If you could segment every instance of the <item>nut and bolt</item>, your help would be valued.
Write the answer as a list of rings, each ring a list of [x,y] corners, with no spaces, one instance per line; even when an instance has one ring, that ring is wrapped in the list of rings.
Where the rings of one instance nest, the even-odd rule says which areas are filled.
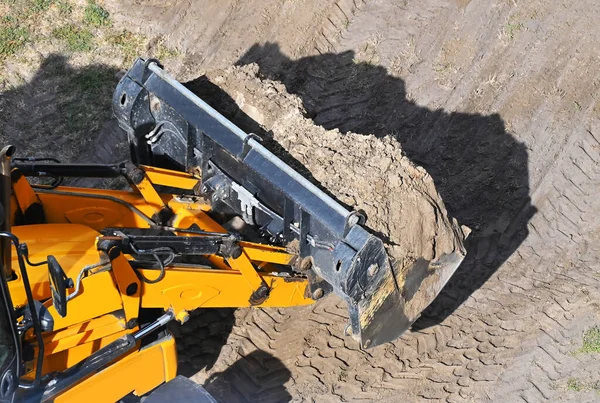
[[[312,294],[312,298],[316,300],[317,300],[323,297],[324,293],[323,289],[321,288],[317,288]]]

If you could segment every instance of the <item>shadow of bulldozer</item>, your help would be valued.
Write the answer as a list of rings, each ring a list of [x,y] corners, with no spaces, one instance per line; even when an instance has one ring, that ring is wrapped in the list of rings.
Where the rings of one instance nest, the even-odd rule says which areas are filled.
[[[379,137],[392,136],[400,142],[406,156],[429,172],[450,214],[473,231],[467,241],[467,257],[442,292],[413,326],[417,330],[441,322],[486,282],[515,251],[527,236],[527,223],[535,212],[529,194],[528,154],[526,146],[506,131],[502,118],[497,113],[489,116],[429,109],[407,99],[406,86],[402,79],[390,75],[384,67],[356,61],[354,52],[329,53],[292,60],[282,53],[277,44],[268,43],[264,45],[255,45],[239,59],[238,65],[257,63],[260,77],[279,81],[285,85],[287,91],[300,97],[304,107],[315,123],[325,128]]]
[[[17,86],[11,86],[4,83],[5,88],[0,87],[0,132],[4,143],[10,142],[17,147],[17,156],[36,156],[51,157],[66,162],[97,160],[94,147],[96,138],[101,136],[101,129],[112,116],[112,93],[117,82],[116,78],[117,68],[98,64],[79,68],[70,66],[66,56],[58,54],[51,54],[42,61],[38,70],[27,83]],[[112,157],[124,159],[126,154],[114,152],[119,149],[119,144],[106,139],[113,149]],[[120,140],[121,146],[127,142],[123,136]]]
[[[292,397],[287,391],[284,385],[291,377],[291,373],[280,360],[261,350],[256,350],[247,355],[240,358],[225,370],[212,375],[206,380],[204,387],[214,396],[218,399],[225,402],[286,402],[291,401]]]

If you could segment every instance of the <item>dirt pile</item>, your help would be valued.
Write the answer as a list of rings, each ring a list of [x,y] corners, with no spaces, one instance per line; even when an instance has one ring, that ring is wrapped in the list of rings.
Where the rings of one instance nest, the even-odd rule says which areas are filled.
[[[423,168],[415,165],[404,156],[399,142],[391,137],[379,139],[374,136],[328,130],[316,125],[307,117],[301,101],[297,96],[288,94],[282,83],[258,78],[258,66],[250,65],[209,72],[207,78],[230,95],[240,109],[230,118],[247,130],[249,118],[261,125],[267,147],[349,207],[365,211],[367,218],[367,226],[384,240],[390,256],[396,260],[395,267],[401,271],[420,258],[430,261],[453,252],[464,253],[463,241],[465,236],[457,221],[449,216],[430,176]]]

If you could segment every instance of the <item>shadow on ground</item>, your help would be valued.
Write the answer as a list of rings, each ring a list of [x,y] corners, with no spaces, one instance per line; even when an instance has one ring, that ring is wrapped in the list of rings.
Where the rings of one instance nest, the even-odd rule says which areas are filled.
[[[526,224],[535,212],[529,194],[528,154],[526,146],[507,132],[502,118],[497,114],[486,116],[478,114],[448,112],[441,109],[433,110],[418,105],[407,99],[405,83],[402,79],[389,75],[383,67],[355,61],[355,52],[349,51],[338,54],[329,53],[293,60],[282,54],[277,44],[255,45],[238,61],[239,65],[257,63],[262,77],[282,82],[290,93],[298,95],[310,117],[324,128],[380,137],[391,135],[401,143],[407,156],[430,173],[451,215],[473,230],[467,242],[467,257],[444,290],[413,328],[421,329],[442,321],[488,280],[494,273],[515,251],[528,234]]]
[[[292,396],[286,391],[285,384],[291,377],[291,373],[280,360],[261,350],[257,350],[239,359],[224,371],[211,375],[203,386],[217,399],[224,402],[291,402]]]
[[[37,72],[28,82],[18,86],[0,88],[0,132],[3,143],[11,143],[17,147],[17,156],[53,157],[65,162],[71,162],[95,159],[94,144],[99,132],[103,126],[112,116],[112,93],[118,81],[115,76],[117,69],[104,65],[91,65],[79,68],[70,66],[66,57],[59,54],[52,54],[43,60]]]
[[[177,348],[179,365],[178,370],[179,374],[189,377],[204,369],[208,370],[212,369],[218,358],[222,348],[225,345],[235,323],[234,309],[200,309],[190,313],[190,319],[183,325],[173,322],[168,326],[177,339]]]

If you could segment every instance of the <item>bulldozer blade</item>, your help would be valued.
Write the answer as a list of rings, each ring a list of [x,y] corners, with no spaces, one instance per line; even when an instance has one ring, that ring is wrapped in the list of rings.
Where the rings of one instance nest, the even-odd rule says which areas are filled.
[[[464,258],[464,253],[455,252],[441,257],[435,261],[417,260],[403,273],[397,273],[382,256],[381,265],[369,267],[365,273],[360,273],[361,278],[357,279],[354,287],[347,290],[349,296],[355,297],[348,302],[350,317],[350,329],[352,334],[360,343],[363,348],[368,348],[392,341],[408,330],[421,313],[437,296]]]
[[[212,208],[216,213],[235,214],[270,238],[272,243],[293,246],[298,256],[298,271],[303,271],[309,279],[307,293],[317,299],[333,291],[348,303],[351,331],[364,347],[371,347],[394,339],[407,330],[420,313],[436,296],[463,259],[464,251],[438,257],[433,261],[417,260],[409,267],[402,270],[391,265],[383,242],[364,227],[364,218],[359,213],[350,211],[298,173],[261,145],[256,135],[246,133],[166,73],[156,60],[138,59],[117,86],[113,99],[113,109],[120,126],[127,132],[133,161],[138,164],[151,165],[199,174],[202,183],[196,193],[211,201]]]

